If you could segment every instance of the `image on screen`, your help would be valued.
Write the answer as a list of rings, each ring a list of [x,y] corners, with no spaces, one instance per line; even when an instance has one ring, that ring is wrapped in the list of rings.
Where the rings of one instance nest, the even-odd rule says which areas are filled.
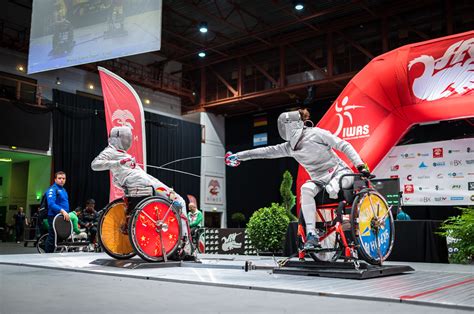
[[[400,182],[398,178],[394,179],[377,179],[371,181],[376,190],[386,199],[388,205],[392,207],[392,213],[395,218],[399,210],[398,209],[400,206]]]
[[[131,55],[147,52],[160,50],[161,40],[162,0],[35,0],[33,4],[28,66],[28,74],[34,73]]]

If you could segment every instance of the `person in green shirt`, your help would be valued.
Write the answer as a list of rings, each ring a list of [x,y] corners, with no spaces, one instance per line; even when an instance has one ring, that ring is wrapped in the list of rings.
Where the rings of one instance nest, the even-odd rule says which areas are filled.
[[[196,244],[198,235],[197,230],[202,227],[203,216],[201,211],[198,210],[196,204],[195,204],[191,202],[188,206],[189,211],[188,212],[187,216],[191,233],[191,237],[194,243]]]
[[[78,221],[79,221],[78,214],[81,210],[81,209],[82,208],[78,207],[73,211],[69,213],[69,214],[73,227],[73,239],[74,241],[79,240],[87,240],[87,233],[78,228],[80,227],[79,226]]]
[[[189,225],[191,229],[192,230],[196,228],[200,228],[202,225],[203,216],[201,212],[197,208],[197,206],[193,203],[189,203],[188,208],[189,209],[188,216]]]

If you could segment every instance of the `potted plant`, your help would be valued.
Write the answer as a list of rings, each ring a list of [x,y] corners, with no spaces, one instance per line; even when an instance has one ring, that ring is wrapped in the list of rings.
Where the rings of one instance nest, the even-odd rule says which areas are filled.
[[[282,200],[282,205],[285,209],[288,217],[291,221],[297,221],[297,218],[291,211],[294,206],[296,202],[296,198],[291,189],[292,187],[293,182],[293,178],[289,170],[285,171],[283,175],[283,179],[280,188],[280,192]]]
[[[259,209],[253,213],[247,225],[247,229],[246,231],[252,244],[260,254],[264,253],[279,254],[282,250],[285,236],[290,219],[288,217],[286,209],[278,203],[272,203],[270,207],[264,207]]]
[[[446,239],[451,239],[450,244],[453,249],[453,253],[450,257],[450,262],[457,263],[473,263],[474,259],[474,207],[470,207],[466,208],[459,208],[462,212],[462,214],[457,216],[451,217],[444,221],[441,227],[442,232],[438,233],[448,238]]]
[[[241,223],[244,223],[246,219],[245,215],[243,213],[239,212],[232,213],[231,220],[237,223],[239,229],[241,227]]]

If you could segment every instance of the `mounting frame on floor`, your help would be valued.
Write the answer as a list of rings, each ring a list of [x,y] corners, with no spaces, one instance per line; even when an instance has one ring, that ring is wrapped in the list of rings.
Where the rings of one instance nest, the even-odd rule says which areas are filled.
[[[367,279],[402,274],[406,272],[414,271],[413,267],[402,265],[372,265],[364,263],[360,263],[357,267],[354,263],[344,262],[326,262],[304,261],[293,261],[289,260],[283,267],[275,268],[273,269],[273,273],[280,274],[327,277],[349,279]]]

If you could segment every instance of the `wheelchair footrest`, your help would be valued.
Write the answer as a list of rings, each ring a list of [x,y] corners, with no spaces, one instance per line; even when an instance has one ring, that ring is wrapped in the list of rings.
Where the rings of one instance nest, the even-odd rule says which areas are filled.
[[[303,261],[293,261],[291,260],[286,263],[284,267],[273,269],[273,273],[294,275],[313,276],[327,277],[349,279],[367,279],[400,274],[407,272],[414,271],[414,269],[409,266],[399,265],[386,265],[380,266],[372,265],[361,262],[358,268],[353,263],[347,262],[325,262]]]

